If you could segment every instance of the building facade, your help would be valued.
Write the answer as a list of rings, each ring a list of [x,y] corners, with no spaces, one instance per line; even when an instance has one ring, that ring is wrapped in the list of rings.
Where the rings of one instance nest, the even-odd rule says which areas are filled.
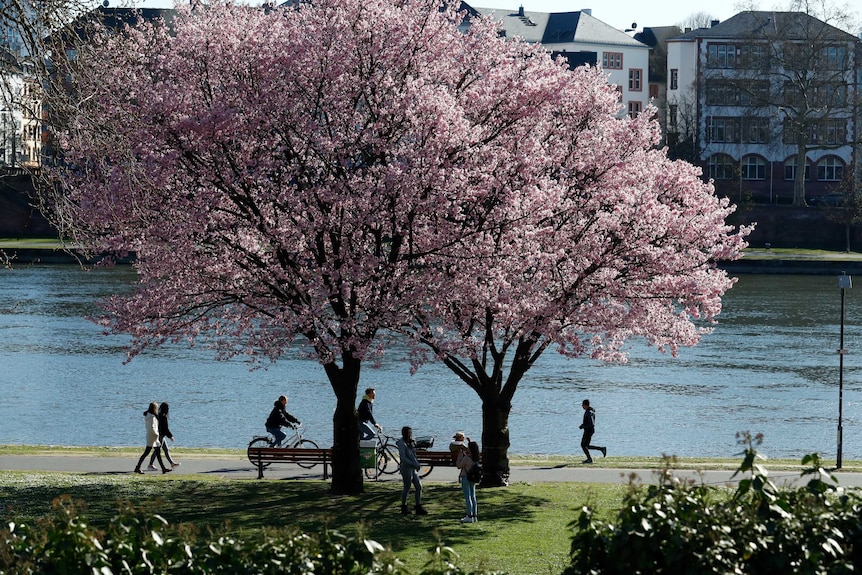
[[[38,85],[29,71],[26,59],[20,60],[14,53],[0,49],[0,115],[0,169],[5,171],[37,168],[40,164],[42,142],[41,101],[38,91]]]
[[[713,180],[718,192],[739,201],[804,205],[838,189],[844,178],[859,161],[860,88],[862,81],[860,39],[802,12],[745,11],[721,23],[668,38],[667,81],[667,138],[676,155],[703,166],[705,176]]]
[[[566,57],[571,67],[587,64],[601,67],[608,75],[608,80],[619,92],[622,111],[634,116],[645,110],[650,102],[649,67],[649,47],[621,31],[593,17],[590,10],[560,13],[526,12],[522,6],[517,11],[483,8],[476,7],[474,11],[500,22],[501,33],[510,38],[518,37],[527,42],[541,44],[553,54]]]

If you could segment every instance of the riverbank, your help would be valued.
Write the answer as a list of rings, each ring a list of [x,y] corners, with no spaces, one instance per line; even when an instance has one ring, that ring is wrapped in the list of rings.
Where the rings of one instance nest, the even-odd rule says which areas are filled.
[[[844,272],[851,275],[862,274],[862,252],[844,252],[823,250],[758,247],[746,249],[742,258],[736,261],[719,263],[720,267],[733,274],[788,274],[811,275],[838,275]],[[58,240],[47,238],[18,239],[12,238],[0,238],[0,262],[5,260],[12,265],[97,263],[101,258],[86,258],[72,246],[65,246]],[[125,259],[115,263],[129,263],[130,259]]]
[[[733,274],[786,274],[809,275],[838,275],[845,273],[852,275],[862,273],[862,252],[842,252],[822,250],[809,250],[778,248],[747,248],[740,260],[729,262],[721,262],[719,266]]]

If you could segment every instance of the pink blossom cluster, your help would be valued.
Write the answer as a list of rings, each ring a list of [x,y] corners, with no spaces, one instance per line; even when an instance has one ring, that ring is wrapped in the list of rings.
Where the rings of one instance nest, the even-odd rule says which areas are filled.
[[[111,330],[133,334],[135,352],[167,341],[184,340],[212,345],[224,357],[240,354],[276,359],[298,341],[328,369],[339,361],[345,369],[382,351],[394,333],[408,334],[416,344],[415,366],[436,353],[457,370],[515,348],[533,360],[550,344],[566,354],[619,360],[624,342],[634,336],[675,354],[679,346],[694,344],[721,309],[721,296],[734,282],[715,262],[739,258],[747,231],[725,223],[733,209],[690,164],[670,160],[658,146],[659,130],[648,112],[632,119],[621,114],[617,94],[600,71],[586,66],[572,70],[536,46],[500,37],[496,22],[465,15],[440,0],[323,0],[268,10],[218,0],[205,7],[180,7],[172,27],[146,24],[101,36],[78,55],[82,66],[74,78],[79,110],[64,140],[64,211],[93,250],[136,253],[140,284],[133,294],[110,298],[104,323]]]

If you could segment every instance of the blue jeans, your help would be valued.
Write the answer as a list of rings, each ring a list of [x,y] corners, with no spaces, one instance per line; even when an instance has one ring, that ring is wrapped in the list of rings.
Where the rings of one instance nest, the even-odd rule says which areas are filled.
[[[360,440],[365,440],[372,439],[375,435],[376,429],[372,423],[364,421],[359,423]]]
[[[466,515],[470,517],[477,517],[476,484],[471,482],[465,477],[461,477],[462,490],[464,495],[466,508]]]
[[[406,505],[407,499],[411,484],[415,487],[415,503],[417,506],[421,505],[421,499],[422,485],[420,479],[416,470],[412,469],[408,472],[401,471],[403,484],[402,491],[402,505]]]
[[[280,427],[273,427],[267,426],[266,430],[274,436],[275,440],[275,446],[280,447],[287,436],[281,429]]]

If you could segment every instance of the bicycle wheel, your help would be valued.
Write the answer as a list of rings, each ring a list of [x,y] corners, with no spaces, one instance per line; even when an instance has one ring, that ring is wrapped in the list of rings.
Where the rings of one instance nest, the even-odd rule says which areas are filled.
[[[417,473],[418,473],[419,477],[423,478],[429,475],[433,469],[433,465],[422,465]]]
[[[265,470],[270,464],[270,462],[262,463],[252,456],[250,451],[252,447],[261,448],[272,447],[273,442],[268,436],[257,436],[249,443],[247,453],[249,460],[255,467],[260,467]]]
[[[383,456],[386,460],[383,468],[379,471],[384,474],[394,474],[400,470],[400,456],[397,447],[387,443],[382,447]]]
[[[319,449],[319,447],[314,441],[307,439],[301,439],[294,444],[293,444],[292,448],[310,448]],[[314,462],[296,462],[299,466],[306,469],[310,469],[314,467],[318,463]]]

